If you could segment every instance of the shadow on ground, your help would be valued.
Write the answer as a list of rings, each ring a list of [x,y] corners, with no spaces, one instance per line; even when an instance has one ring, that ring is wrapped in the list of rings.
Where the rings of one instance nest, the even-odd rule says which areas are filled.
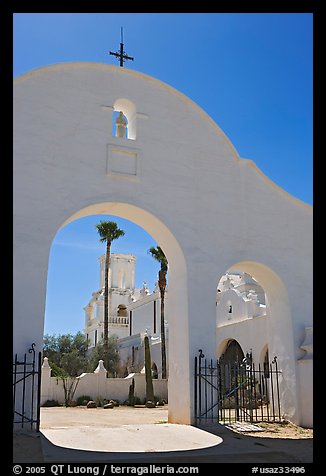
[[[73,463],[88,462],[127,463],[242,463],[313,463],[313,442],[312,438],[306,439],[262,438],[239,434],[219,424],[208,424],[200,427],[200,429],[222,438],[223,442],[215,446],[200,449],[183,451],[123,452],[88,451],[63,447],[55,445],[41,433],[33,436],[29,435],[18,435],[14,447],[14,463],[33,462]]]

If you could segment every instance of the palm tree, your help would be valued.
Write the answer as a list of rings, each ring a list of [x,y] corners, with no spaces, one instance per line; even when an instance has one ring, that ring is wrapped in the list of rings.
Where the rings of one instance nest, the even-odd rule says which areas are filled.
[[[165,334],[164,311],[164,304],[166,285],[166,275],[168,268],[168,262],[166,257],[162,249],[159,246],[155,247],[151,247],[148,251],[156,261],[160,262],[160,266],[158,285],[160,290],[161,304],[161,349],[162,371],[162,378],[166,379],[167,374],[166,369],[166,351]]]
[[[112,242],[125,234],[123,230],[119,229],[116,223],[111,221],[102,221],[96,225],[97,230],[100,236],[100,241],[106,243],[105,277],[104,300],[104,327],[103,342],[103,346],[105,357],[104,362],[107,369],[108,364],[107,360],[109,348],[108,331],[109,311],[108,300],[109,302],[108,281],[108,276],[110,260],[110,254],[111,246]]]

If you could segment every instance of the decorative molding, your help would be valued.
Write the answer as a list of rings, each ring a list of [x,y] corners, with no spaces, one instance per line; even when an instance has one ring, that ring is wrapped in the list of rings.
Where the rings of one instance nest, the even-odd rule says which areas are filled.
[[[114,177],[123,178],[131,180],[140,180],[140,168],[141,152],[139,149],[113,144],[107,144],[107,157],[106,172],[108,176]]]

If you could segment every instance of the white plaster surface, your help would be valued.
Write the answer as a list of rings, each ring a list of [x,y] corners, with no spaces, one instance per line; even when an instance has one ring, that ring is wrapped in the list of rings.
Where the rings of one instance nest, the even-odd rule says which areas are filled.
[[[95,451],[118,452],[139,452],[155,452],[178,451],[205,448],[217,445],[223,442],[222,438],[192,426],[187,425],[163,424],[124,425],[118,428],[88,427],[78,427],[64,428],[41,429],[42,434],[55,445],[68,448]]]
[[[221,276],[228,270],[245,271],[252,275],[265,290],[270,309],[269,342],[271,352],[278,356],[287,384],[285,400],[286,412],[295,423],[299,423],[304,410],[299,400],[297,359],[301,356],[302,329],[312,325],[312,208],[291,196],[274,184],[249,160],[241,159],[229,140],[208,115],[187,97],[160,81],[132,70],[96,63],[63,63],[32,71],[16,79],[14,87],[14,351],[22,355],[34,341],[38,349],[42,348],[43,328],[48,260],[52,241],[59,228],[80,217],[92,214],[113,214],[132,221],[145,229],[163,249],[169,261],[169,300],[166,312],[169,316],[169,423],[191,423],[193,416],[193,359],[201,347],[209,359],[216,355],[216,287]],[[112,116],[114,108],[123,100],[134,106],[136,111],[132,119],[133,139],[112,137]],[[114,159],[114,173],[108,173],[109,150],[119,150]],[[119,170],[119,153],[135,150],[131,155],[132,165],[124,156]]]

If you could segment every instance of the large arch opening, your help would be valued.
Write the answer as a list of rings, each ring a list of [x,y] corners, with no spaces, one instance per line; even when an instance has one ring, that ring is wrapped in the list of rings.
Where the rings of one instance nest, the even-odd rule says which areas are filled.
[[[262,263],[251,261],[243,261],[232,264],[226,271],[225,276],[219,278],[217,289],[217,352],[219,357],[223,351],[226,342],[233,340],[241,343],[244,353],[250,355],[256,368],[260,366],[267,369],[267,359],[272,360],[276,355],[279,370],[281,368],[280,387],[280,398],[283,415],[295,423],[299,417],[299,412],[296,388],[297,384],[297,374],[294,343],[293,328],[291,317],[291,312],[287,290],[280,276],[268,266]]]
[[[94,215],[99,216],[113,216],[126,219],[144,229],[164,251],[169,263],[168,277],[169,289],[169,297],[166,303],[166,314],[169,318],[170,335],[174,335],[178,334],[178,328],[182,328],[186,330],[188,325],[187,306],[186,273],[186,267],[183,253],[176,239],[164,224],[151,214],[133,205],[118,203],[101,203],[83,208],[71,216],[61,225],[60,230],[76,220]],[[184,366],[181,362],[178,366],[178,360],[182,354],[187,356],[187,340],[186,333],[183,333],[183,343],[181,347],[173,345],[173,338],[169,345],[169,349],[173,349],[168,353],[169,361],[174,363],[169,370],[169,409],[168,422],[173,423],[176,414],[178,423],[180,420],[180,407],[178,387],[180,378],[174,370],[181,367],[185,376]],[[127,316],[123,315],[126,311],[124,305],[119,305],[117,311],[118,319],[123,319],[127,320]],[[185,408],[181,416],[186,424],[190,422],[190,408]],[[136,345],[132,345],[132,357],[134,361],[139,350]],[[119,283],[125,284],[125,279],[120,279]],[[158,361],[158,356],[154,356],[156,361]],[[178,321],[175,320],[178,315]]]

